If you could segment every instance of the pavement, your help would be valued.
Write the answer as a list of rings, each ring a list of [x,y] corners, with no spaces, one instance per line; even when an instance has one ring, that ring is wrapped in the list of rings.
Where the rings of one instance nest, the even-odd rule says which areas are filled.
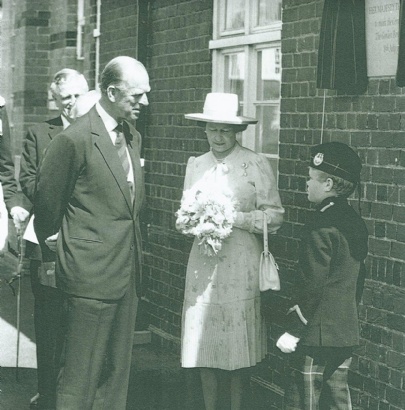
[[[17,264],[17,259],[12,253],[6,253],[0,260],[0,410],[28,410],[31,397],[37,393],[36,361],[35,354],[36,347],[33,320],[33,297],[30,286],[30,278],[23,269],[21,281],[20,336],[19,340],[20,346],[19,352],[18,371],[16,367],[17,325],[17,304],[18,280],[13,283],[15,295],[7,282],[16,270]],[[134,344],[132,364],[127,405],[127,410],[204,410],[198,372],[181,369],[178,354],[162,349],[156,343]]]

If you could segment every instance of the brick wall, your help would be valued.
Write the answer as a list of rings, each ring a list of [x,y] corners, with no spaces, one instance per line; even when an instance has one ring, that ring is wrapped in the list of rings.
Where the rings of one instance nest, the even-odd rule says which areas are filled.
[[[11,121],[11,129],[14,154],[18,157],[22,149],[22,143],[28,127],[33,124],[54,116],[56,112],[48,110],[48,87],[54,73],[62,68],[67,67],[82,70],[82,61],[76,60],[76,36],[77,0],[58,0],[54,1],[44,0],[23,0],[19,1],[3,0],[2,51],[3,63],[1,81],[1,92],[6,98],[9,116]]]
[[[211,90],[211,58],[208,46],[212,31],[212,0],[195,0],[181,1],[157,0],[151,3],[149,27],[147,67],[151,78],[151,91],[147,133],[144,138],[145,156],[146,185],[150,226],[146,240],[145,265],[145,275],[149,280],[147,295],[151,326],[167,339],[178,341],[180,334],[181,311],[183,298],[185,269],[191,244],[186,238],[175,231],[175,212],[178,208],[181,196],[185,172],[185,165],[189,156],[204,153],[208,148],[204,132],[193,123],[184,119],[184,113],[200,111],[206,94]]]
[[[47,42],[49,38],[49,23],[50,15],[47,1],[21,1],[15,3],[11,1],[3,1],[4,17],[4,30],[2,34],[4,43],[3,62],[3,68],[2,73],[6,73],[4,86],[8,112],[11,120],[11,129],[14,153],[18,155],[22,148],[22,140],[25,134],[27,123],[36,122],[44,115],[43,107],[46,106],[46,82],[49,77],[49,48]]]
[[[82,72],[82,61],[76,60],[77,26],[77,0],[57,0],[50,3],[50,36],[48,40],[49,44],[47,45],[50,51],[50,60],[48,63],[51,78],[58,70],[66,67],[76,69]],[[50,79],[47,80],[49,84]]]
[[[350,379],[355,406],[365,409],[401,409],[405,408],[405,220],[405,178],[404,97],[402,88],[396,87],[394,78],[378,78],[370,80],[365,95],[344,95],[328,89],[325,93],[325,119],[323,141],[339,141],[350,144],[359,154],[365,164],[362,172],[363,188],[362,210],[370,233],[366,285],[360,311],[362,345],[357,349]],[[280,232],[278,256],[282,266],[282,276],[286,291],[278,297],[287,296],[297,257],[297,237],[309,206],[304,193],[309,147],[321,141],[322,112],[324,99],[324,90],[316,89],[316,72],[317,50],[323,1],[310,1],[284,0],[283,5],[282,57],[283,65],[280,146],[280,178],[279,183],[282,201],[286,209],[285,223]],[[272,372],[272,380],[280,385],[284,362],[274,349],[268,370]],[[353,206],[357,208],[357,201],[353,200]]]
[[[100,68],[102,69],[108,61],[117,56],[122,55],[127,55],[133,57],[137,57],[137,25],[138,21],[137,14],[137,1],[117,0],[103,0],[101,4],[101,37],[100,60]]]

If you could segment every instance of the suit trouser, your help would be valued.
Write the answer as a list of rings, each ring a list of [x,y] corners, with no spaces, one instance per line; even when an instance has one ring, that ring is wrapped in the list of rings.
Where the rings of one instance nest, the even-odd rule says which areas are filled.
[[[131,282],[124,297],[115,301],[103,301],[66,295],[64,303],[65,326],[61,365],[57,385],[57,410],[126,410],[126,405],[136,313],[138,301],[135,289],[135,280],[133,276]]]
[[[352,358],[352,349],[342,348],[323,348],[321,347],[304,349],[291,354],[290,359],[290,380],[284,396],[284,410],[348,410],[352,409],[350,393],[348,383],[348,372]]]
[[[35,260],[30,260],[30,267],[31,285],[34,296],[34,322],[36,342],[38,392],[41,397],[41,405],[51,407],[55,407],[56,379],[57,369],[61,351],[60,328],[61,324],[62,302],[62,294],[58,289],[40,284],[38,280],[38,271],[42,262]]]

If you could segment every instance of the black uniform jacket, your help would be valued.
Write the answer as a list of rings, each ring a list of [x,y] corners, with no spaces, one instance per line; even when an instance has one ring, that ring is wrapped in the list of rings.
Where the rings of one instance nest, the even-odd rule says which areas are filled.
[[[323,201],[319,209],[313,213],[309,222],[304,226],[300,245],[299,260],[299,277],[297,289],[292,305],[296,310],[290,310],[287,319],[287,332],[301,338],[299,344],[309,346],[344,347],[356,346],[359,342],[359,330],[357,306],[364,286],[364,260],[367,255],[368,233],[364,222],[361,218],[348,203],[346,198],[333,197]]]

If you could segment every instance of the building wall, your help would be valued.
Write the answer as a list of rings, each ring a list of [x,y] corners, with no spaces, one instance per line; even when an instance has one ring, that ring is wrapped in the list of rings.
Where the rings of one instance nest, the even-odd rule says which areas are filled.
[[[48,64],[51,76],[64,67],[76,69],[82,72],[82,61],[76,59],[77,27],[77,0],[58,0],[50,2],[50,19],[49,23],[50,29],[49,45],[50,55],[50,60]]]
[[[7,101],[7,108],[11,123],[11,129],[14,153],[17,166],[27,128],[34,123],[40,122],[55,115],[55,111],[49,110],[48,103],[48,88],[53,74],[62,68],[67,67],[82,70],[83,62],[76,59],[76,38],[77,0],[57,0],[53,1],[45,0],[3,0],[2,43],[3,68],[0,82],[1,90]]]
[[[180,334],[180,321],[184,287],[185,269],[191,242],[175,231],[175,212],[179,207],[185,172],[185,165],[188,157],[207,151],[208,147],[204,132],[190,121],[184,120],[184,113],[201,111],[206,93],[211,90],[211,57],[207,46],[212,34],[212,0],[157,0],[152,2],[149,10],[147,64],[151,82],[150,105],[148,110],[146,134],[144,140],[145,173],[148,211],[145,219],[150,223],[146,236],[145,275],[149,281],[147,293],[149,320],[155,332],[162,335],[164,340],[172,340],[177,348]]]
[[[103,0],[101,3],[101,26],[100,68],[104,67],[107,62],[118,55],[125,55],[133,57],[137,57],[137,25],[138,21],[137,12],[137,1],[117,0]]]
[[[46,93],[46,82],[49,77],[49,21],[50,15],[47,1],[21,1],[17,2],[3,1],[3,8],[4,12],[3,21],[5,22],[2,35],[4,43],[3,64],[3,72],[6,72],[5,67],[7,67],[7,74],[2,79],[2,91],[4,88],[8,113],[10,117],[14,153],[18,155],[21,151],[22,143],[26,122],[35,122],[43,116],[47,98]]]

